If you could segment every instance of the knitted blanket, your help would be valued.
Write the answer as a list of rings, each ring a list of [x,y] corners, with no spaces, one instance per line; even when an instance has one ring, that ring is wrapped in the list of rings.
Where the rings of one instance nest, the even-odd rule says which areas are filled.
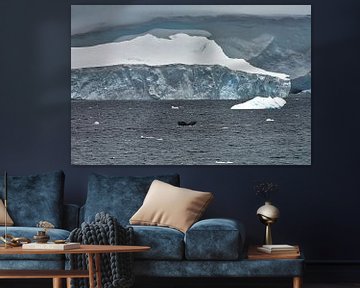
[[[115,218],[103,212],[102,212],[95,215],[95,221],[90,223],[83,222],[80,228],[76,228],[70,233],[69,240],[72,242],[79,242],[83,244],[112,245],[133,245],[133,227],[125,228],[120,225]],[[133,257],[132,253],[111,253],[107,254],[101,254],[101,268],[102,288],[128,288],[134,285],[133,264]],[[78,270],[86,270],[88,261],[87,255],[79,254],[70,254],[68,257],[70,261],[70,268]],[[88,279],[73,279],[71,285],[72,288],[89,288]]]

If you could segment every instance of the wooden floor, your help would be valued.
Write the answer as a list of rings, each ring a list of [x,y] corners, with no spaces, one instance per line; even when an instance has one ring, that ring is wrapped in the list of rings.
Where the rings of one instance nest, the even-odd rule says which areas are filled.
[[[156,285],[153,283],[147,285],[143,283],[134,286],[134,288],[180,288],[188,288],[188,287],[192,288],[196,287],[203,288],[207,287],[220,288],[285,288],[291,288],[291,284],[282,282],[280,283],[262,283],[264,282],[257,283],[257,281],[251,281],[248,283],[239,283],[236,285],[232,284],[228,286],[229,285],[217,285],[219,286],[207,285],[205,286],[196,284],[196,286],[191,284],[178,286],[178,284],[175,285],[169,282],[168,285]],[[0,280],[0,288],[52,288],[52,283],[47,279],[40,280]],[[304,283],[303,288],[360,288],[360,283]]]
[[[308,284],[304,285],[304,288],[349,288],[360,287],[360,283],[339,283],[337,284]]]

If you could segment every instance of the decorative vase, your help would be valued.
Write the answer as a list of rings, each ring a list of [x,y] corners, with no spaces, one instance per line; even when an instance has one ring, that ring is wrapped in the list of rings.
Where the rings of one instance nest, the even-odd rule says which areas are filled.
[[[46,233],[46,231],[38,231],[36,235],[33,236],[33,240],[34,239],[36,243],[47,243],[50,238]]]
[[[257,214],[260,220],[265,225],[265,230],[264,243],[267,245],[271,245],[272,243],[271,225],[276,222],[280,215],[279,209],[271,204],[271,202],[267,201],[266,200],[265,205],[264,205],[260,207],[257,211]]]

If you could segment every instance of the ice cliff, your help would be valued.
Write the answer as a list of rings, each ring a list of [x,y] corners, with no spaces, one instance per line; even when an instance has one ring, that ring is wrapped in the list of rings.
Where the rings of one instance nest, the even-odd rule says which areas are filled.
[[[71,77],[71,99],[105,100],[146,100],[159,99],[164,100],[185,99],[192,100],[209,99],[213,100],[228,99],[240,99],[244,100],[253,98],[256,95],[286,98],[290,89],[290,81],[267,75],[252,74],[239,71],[234,71],[222,66],[216,65],[211,66],[174,64],[152,67],[145,65],[121,65],[108,67],[79,69],[72,70]]]

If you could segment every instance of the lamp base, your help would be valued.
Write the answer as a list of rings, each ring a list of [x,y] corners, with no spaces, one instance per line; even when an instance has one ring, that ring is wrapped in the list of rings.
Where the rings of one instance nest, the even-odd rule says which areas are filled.
[[[266,224],[265,231],[265,236],[264,243],[267,245],[272,245],[272,239],[271,228],[271,224]]]

